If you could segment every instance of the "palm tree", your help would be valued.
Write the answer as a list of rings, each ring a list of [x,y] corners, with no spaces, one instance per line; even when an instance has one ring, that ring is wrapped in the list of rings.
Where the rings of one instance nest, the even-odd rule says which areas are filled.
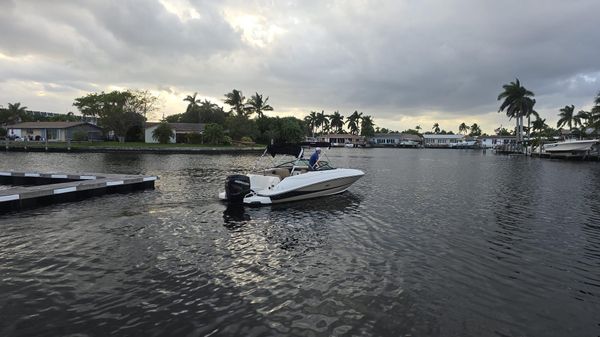
[[[315,125],[317,128],[321,127],[321,134],[323,134],[325,130],[325,129],[329,127],[329,121],[327,116],[324,112],[324,110],[321,111],[323,112],[317,113],[316,118]]]
[[[203,100],[205,101],[200,102],[201,104],[201,106],[200,107],[204,109],[210,110],[214,109],[218,109],[219,107],[218,105],[212,102],[207,99]]]
[[[508,84],[503,85],[504,91],[499,94],[497,100],[504,100],[501,104],[498,111],[499,112],[506,110],[506,115],[511,119],[516,118],[517,142],[520,143],[523,141],[523,117],[529,114],[533,107],[534,102],[532,98],[535,94],[522,86],[517,78],[515,82],[511,82]]]
[[[541,132],[546,129],[549,126],[545,124],[546,119],[542,119],[538,116],[537,115],[537,119],[533,121],[532,125],[532,129],[533,129],[537,137],[537,145],[540,152],[540,154],[542,149],[541,146]]]
[[[434,126],[433,124],[432,130],[434,130],[434,133],[437,134],[440,132],[440,128],[438,123],[436,123],[438,122],[434,123]]]
[[[575,117],[579,122],[580,127],[581,125],[580,132],[580,138],[582,138],[584,133],[585,132],[587,128],[593,127],[593,123],[594,117],[592,113],[587,111],[581,110],[580,110]]]
[[[423,128],[419,125],[418,124],[415,128],[417,131],[417,133],[420,133],[420,130]]]
[[[535,118],[537,119],[541,118],[535,109],[534,111],[534,107],[536,103],[536,100],[531,98],[527,98],[526,101],[528,105],[528,109],[525,112],[524,116],[527,117],[528,122],[527,133],[528,138],[528,142],[530,142],[531,134],[531,116],[537,117]]]
[[[196,92],[191,96],[189,95],[185,98],[182,100],[189,102],[186,112],[188,112],[197,106],[197,104],[201,102],[198,98],[198,100],[196,99],[197,95],[197,92]]]
[[[331,132],[331,128],[329,120],[327,115],[325,115],[325,119],[323,120],[322,127],[322,133],[327,134],[328,134]]]
[[[198,114],[197,119],[199,123],[212,123],[223,124],[226,115],[222,108],[216,104],[206,99],[200,103],[200,104],[197,110]]]
[[[375,133],[374,126],[374,121],[372,117],[370,116],[363,116],[361,119],[361,135],[365,137],[373,137]]]
[[[568,105],[558,111],[560,111],[559,116],[560,118],[557,123],[557,127],[560,128],[565,125],[569,127],[570,131],[573,127],[573,125],[578,126],[576,125],[581,124],[581,121],[577,115],[574,115],[574,105],[568,106]]]
[[[575,118],[579,119],[580,122],[582,126],[588,126],[590,122],[591,119],[593,119],[592,113],[588,111],[580,110],[575,117]]]
[[[359,122],[362,116],[362,111],[360,114],[359,112],[355,110],[355,112],[350,115],[347,119],[346,123],[349,130],[351,134],[358,135],[359,131]]]
[[[469,127],[466,128],[471,130],[470,135],[473,136],[480,136],[482,133],[481,128],[477,125],[479,124],[475,123]]]
[[[8,115],[7,120],[7,124],[12,124],[17,123],[24,119],[26,112],[27,107],[25,106],[21,106],[21,102],[17,102],[12,104],[8,102],[8,107],[6,110]]]
[[[331,115],[329,116],[330,122],[330,127],[335,128],[335,132],[339,134],[340,132],[341,134],[344,124],[344,116],[343,116],[338,112],[340,111],[336,111]]]
[[[470,128],[471,127],[467,126],[464,122],[459,125],[459,133],[463,133],[464,131],[465,135],[466,135]]]
[[[598,92],[598,93],[594,100],[594,104],[595,104],[592,108],[590,112],[590,118],[588,118],[588,127],[594,128],[597,131],[600,127],[600,92]]]
[[[315,130],[317,119],[317,114],[315,111],[311,111],[308,116],[305,117],[304,120],[307,124],[309,127],[312,134],[313,139],[315,135]]]
[[[231,111],[235,111],[238,116],[247,116],[247,112],[245,108],[245,98],[242,92],[234,88],[231,93],[226,93],[225,96],[224,103],[232,107]]]
[[[542,131],[546,128],[547,128],[546,121],[546,119],[537,118],[537,119],[532,122],[532,129],[538,133]]]
[[[269,97],[263,100],[263,96],[256,92],[255,95],[251,96],[246,105],[246,110],[249,114],[256,113],[259,119],[260,118],[264,117],[263,111],[273,111],[273,107],[267,104]]]

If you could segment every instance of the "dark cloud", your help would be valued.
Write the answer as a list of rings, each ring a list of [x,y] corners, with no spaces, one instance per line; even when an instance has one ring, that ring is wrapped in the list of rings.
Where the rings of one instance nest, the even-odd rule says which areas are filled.
[[[158,1],[24,1],[0,1],[0,53],[8,57],[0,58],[3,81],[36,81],[55,91],[72,88],[73,93],[110,85],[157,89],[166,93],[182,95],[197,91],[204,97],[220,97],[234,87],[249,93],[258,91],[271,97],[270,103],[283,109],[361,111],[386,119],[432,114],[449,118],[478,116],[498,110],[496,98],[502,85],[518,78],[537,95],[539,108],[550,113],[567,104],[589,105],[600,87],[600,45],[600,33],[596,17],[600,4],[597,0],[549,1],[432,0],[410,1],[223,1],[193,0],[176,2],[199,14],[194,20],[183,20]]]

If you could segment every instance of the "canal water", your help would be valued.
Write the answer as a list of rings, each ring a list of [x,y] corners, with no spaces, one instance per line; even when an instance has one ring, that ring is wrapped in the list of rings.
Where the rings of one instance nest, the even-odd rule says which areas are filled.
[[[159,175],[156,190],[106,196],[0,216],[0,336],[110,335],[245,336],[295,335],[300,336],[600,336],[600,164],[592,162],[570,162],[497,155],[470,150],[334,149],[324,151],[335,166],[361,168],[367,174],[344,194],[315,200],[261,208],[227,207],[216,199],[227,175],[242,172],[256,161],[256,156],[196,155],[0,153],[0,169],[21,171],[96,172]]]

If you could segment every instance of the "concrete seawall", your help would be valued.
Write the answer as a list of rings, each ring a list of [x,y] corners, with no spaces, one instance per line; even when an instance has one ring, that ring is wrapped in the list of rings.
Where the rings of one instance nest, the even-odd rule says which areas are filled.
[[[226,147],[163,147],[112,146],[108,145],[96,146],[87,146],[76,143],[58,145],[50,143],[34,142],[18,142],[12,141],[4,143],[3,150],[10,152],[45,152],[68,153],[136,153],[171,154],[255,154],[264,152],[265,147],[240,147],[236,146]]]

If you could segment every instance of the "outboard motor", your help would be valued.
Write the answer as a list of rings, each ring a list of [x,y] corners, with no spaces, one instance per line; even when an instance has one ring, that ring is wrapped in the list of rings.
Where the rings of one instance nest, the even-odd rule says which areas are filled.
[[[251,192],[250,183],[250,177],[243,175],[231,175],[226,178],[225,189],[226,199],[231,202],[242,202],[244,197]]]

